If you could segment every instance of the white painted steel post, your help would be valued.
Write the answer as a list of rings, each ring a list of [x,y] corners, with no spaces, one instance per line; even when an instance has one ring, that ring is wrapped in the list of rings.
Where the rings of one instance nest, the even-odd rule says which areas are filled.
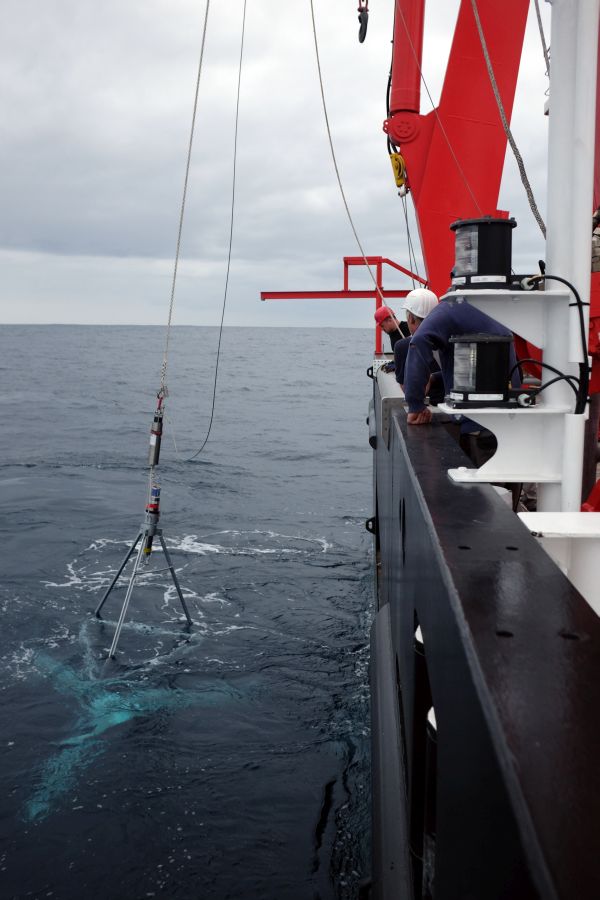
[[[589,300],[591,261],[591,217],[592,211],[598,30],[600,0],[550,0],[552,7],[549,145],[548,163],[547,273],[565,278],[576,287],[584,301]],[[578,511],[581,501],[582,454],[575,449],[583,446],[584,415],[565,421],[563,482],[559,493],[555,486],[538,485],[538,510]],[[544,361],[567,373],[578,375],[578,363],[583,360],[577,307],[569,309],[569,332],[566,336],[559,320],[564,320],[564,312],[556,315],[554,304],[546,305]],[[547,405],[573,404],[573,393],[565,382],[559,382],[540,395],[540,401]],[[557,284],[547,281],[548,290],[559,288]],[[586,307],[586,338],[590,307]]]

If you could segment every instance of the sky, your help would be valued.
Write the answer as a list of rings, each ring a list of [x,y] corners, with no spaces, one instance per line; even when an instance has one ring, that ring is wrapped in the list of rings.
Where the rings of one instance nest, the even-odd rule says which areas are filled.
[[[166,324],[206,0],[4,0],[0,6],[0,63],[3,136],[0,145],[1,216],[0,221],[0,323]],[[260,290],[342,289],[342,257],[359,253],[341,198],[328,145],[318,81],[309,0],[248,0],[240,101],[232,252],[225,325],[371,327],[373,300],[260,302]],[[358,44],[357,0],[313,0],[328,112],[341,178],[355,226],[366,253],[389,257],[408,267],[407,231],[382,132],[391,48],[393,0],[371,0],[367,41]],[[211,0],[173,313],[174,325],[218,325],[223,304],[232,199],[234,129],[243,0]],[[531,4],[512,125],[541,213],[545,215],[547,119],[542,115],[548,86],[535,12]],[[509,149],[499,203],[518,220],[513,239],[513,268],[534,271],[544,248]],[[423,74],[435,102],[439,97],[459,0],[427,0]],[[351,288],[369,284],[368,274],[353,271]],[[542,15],[549,44],[550,5],[542,3]],[[395,275],[384,282],[387,288],[412,286]],[[421,112],[431,108],[423,90]]]

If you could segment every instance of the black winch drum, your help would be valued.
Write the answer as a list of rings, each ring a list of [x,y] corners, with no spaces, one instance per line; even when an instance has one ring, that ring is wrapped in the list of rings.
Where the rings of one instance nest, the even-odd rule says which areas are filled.
[[[513,339],[510,335],[477,334],[452,335],[450,341],[454,346],[454,368],[453,387],[446,399],[451,404],[476,404],[480,406],[501,404],[507,401],[509,397],[510,352]]]
[[[514,218],[504,219],[484,217],[476,219],[457,220],[450,225],[451,230],[455,231],[455,262],[451,273],[453,288],[461,290],[466,289],[506,289],[511,281],[512,247],[512,230],[516,225]]]

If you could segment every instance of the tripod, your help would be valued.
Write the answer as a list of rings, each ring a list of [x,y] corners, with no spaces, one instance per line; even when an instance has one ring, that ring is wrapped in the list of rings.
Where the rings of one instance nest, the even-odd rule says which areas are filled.
[[[100,612],[103,606],[141,539],[134,566],[130,579],[115,633],[109,653],[109,657],[114,658],[117,645],[123,625],[133,590],[136,578],[140,570],[140,566],[144,550],[151,547],[153,536],[158,536],[161,545],[167,562],[167,568],[154,571],[159,572],[169,570],[189,626],[193,624],[186,605],[171,559],[166,546],[161,529],[156,528],[155,524],[145,521],[142,525],[137,537],[129,549],[114,578],[95,611],[96,617],[100,617]]]

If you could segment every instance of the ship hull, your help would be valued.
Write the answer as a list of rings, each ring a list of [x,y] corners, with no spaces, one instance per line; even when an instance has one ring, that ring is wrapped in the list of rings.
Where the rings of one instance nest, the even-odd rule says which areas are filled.
[[[374,516],[368,525],[374,533],[377,579],[371,667],[373,743],[373,897],[502,898],[600,896],[600,878],[592,842],[600,812],[600,780],[591,748],[600,749],[597,711],[600,700],[600,620],[491,485],[452,483],[446,470],[471,465],[442,423],[411,428],[390,375],[377,375],[370,423],[374,460]]]

